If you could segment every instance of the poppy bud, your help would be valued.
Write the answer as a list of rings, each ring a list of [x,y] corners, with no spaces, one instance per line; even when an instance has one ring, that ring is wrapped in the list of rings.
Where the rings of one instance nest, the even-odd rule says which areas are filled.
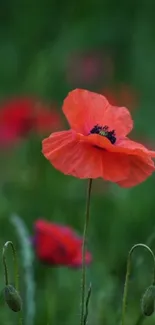
[[[142,313],[146,316],[151,316],[153,314],[155,305],[155,285],[152,285],[148,287],[144,294],[142,298],[141,309],[142,309]]]
[[[15,312],[19,312],[21,310],[22,306],[22,301],[20,296],[17,290],[11,285],[7,285],[6,287],[5,285],[4,292],[4,297],[5,301],[10,309]]]

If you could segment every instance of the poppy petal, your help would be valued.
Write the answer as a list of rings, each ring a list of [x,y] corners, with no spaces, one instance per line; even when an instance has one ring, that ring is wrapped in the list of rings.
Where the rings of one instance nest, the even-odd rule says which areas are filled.
[[[109,152],[93,146],[88,143],[81,142],[77,140],[72,131],[66,131],[64,132],[53,133],[49,138],[43,140],[43,152],[45,156],[52,164],[55,168],[59,170],[65,174],[70,175],[81,178],[96,178],[101,177],[105,179],[113,182],[117,182],[124,179],[128,176],[129,170],[128,158],[124,154],[118,153]]]
[[[85,135],[88,135],[93,127],[97,124],[103,126],[107,125],[111,130],[115,130],[117,136],[124,136],[128,134],[132,130],[133,126],[133,122],[130,114],[128,110],[124,107],[117,107],[110,105],[106,98],[100,94],[81,89],[76,89],[70,92],[64,101],[63,107],[63,111],[72,129]]]
[[[125,138],[121,138],[117,141],[116,145],[119,150],[119,152],[123,152],[129,154],[135,155],[143,157],[149,156],[151,157],[155,157],[155,151],[148,150],[145,146],[137,142],[133,141],[128,138],[124,137]]]
[[[130,172],[127,178],[127,179],[124,180],[118,183],[119,186],[128,188],[136,185],[144,181],[153,173],[155,169],[154,162],[148,156],[147,158],[141,157],[129,156],[130,166]]]
[[[141,144],[131,140],[125,137],[118,140],[115,145],[112,144],[109,139],[103,136],[101,136],[97,134],[91,134],[88,136],[84,136],[81,134],[77,134],[77,139],[82,142],[89,143],[100,148],[105,149],[114,153],[123,153],[129,155],[133,155],[145,157],[149,156],[151,157],[155,157],[155,151],[148,150],[148,149]]]

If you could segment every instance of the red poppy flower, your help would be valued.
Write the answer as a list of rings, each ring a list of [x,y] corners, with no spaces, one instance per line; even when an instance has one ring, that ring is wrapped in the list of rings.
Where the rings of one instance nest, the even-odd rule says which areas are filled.
[[[12,140],[17,138],[21,136],[25,136],[28,132],[32,130],[37,133],[42,133],[49,132],[50,129],[56,130],[61,127],[61,120],[59,115],[56,111],[55,108],[51,110],[48,109],[47,105],[39,102],[33,98],[16,98],[8,100],[4,103],[0,111],[0,127],[2,130],[2,141],[4,136],[9,134]],[[1,137],[1,132],[0,135]]]
[[[53,223],[48,222],[44,220],[37,220],[35,223],[35,231],[34,244],[36,253],[40,260],[49,264],[57,266],[63,266],[78,267],[82,265],[82,238],[78,237],[76,233],[69,227]],[[91,255],[88,251],[86,254],[86,262],[88,265],[91,261]]]
[[[53,164],[53,166],[65,174],[72,175],[79,178],[96,178],[100,177],[106,180],[117,183],[123,187],[129,187],[134,186],[143,181],[151,175],[155,169],[154,163],[150,157],[155,157],[155,152],[148,150],[142,145],[129,139],[127,136],[133,127],[133,122],[129,111],[124,107],[117,107],[110,105],[106,98],[102,95],[85,90],[77,89],[69,93],[64,102],[63,111],[72,129],[66,131],[53,133],[47,138],[43,140],[43,153],[48,160]]]

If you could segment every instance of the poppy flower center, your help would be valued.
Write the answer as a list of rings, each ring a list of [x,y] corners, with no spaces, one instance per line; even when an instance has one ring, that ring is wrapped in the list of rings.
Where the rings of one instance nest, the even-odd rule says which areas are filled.
[[[98,124],[96,125],[91,129],[90,133],[93,134],[98,134],[102,136],[104,136],[109,139],[112,144],[114,144],[116,141],[116,137],[115,130],[109,131],[109,127],[107,126],[103,126],[105,127],[99,126]]]

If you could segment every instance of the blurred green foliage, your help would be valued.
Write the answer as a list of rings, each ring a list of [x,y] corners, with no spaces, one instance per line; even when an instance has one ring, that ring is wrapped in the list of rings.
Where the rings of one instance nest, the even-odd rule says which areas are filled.
[[[122,1],[86,1],[70,2],[30,0],[7,0],[0,3],[0,93],[1,99],[20,94],[35,95],[50,100],[56,100],[60,106],[68,91],[74,88],[83,87],[98,91],[103,85],[107,87],[114,86],[120,83],[130,84],[140,94],[137,108],[133,113],[137,135],[142,136],[146,143],[155,139],[155,130],[154,126],[155,114],[155,93],[154,89],[155,55],[155,23],[154,18],[155,2],[142,0],[141,2],[132,0]],[[88,245],[93,255],[93,264],[87,271],[88,281],[92,281],[92,294],[89,318],[89,325],[106,325],[119,324],[127,255],[132,245],[139,242],[147,242],[149,236],[155,232],[155,203],[154,199],[155,175],[144,183],[135,188],[128,190],[119,188],[112,184],[95,181],[91,204],[91,216]],[[72,226],[81,233],[83,228],[86,188],[87,182],[62,175],[51,166],[41,154],[41,139],[32,135],[19,143],[9,152],[1,151],[0,206],[0,242],[1,248],[6,240],[13,240],[20,252],[20,247],[17,236],[9,220],[11,213],[15,212],[23,218],[32,235],[33,233],[33,222],[40,217],[53,221],[66,223]],[[62,268],[55,269],[42,265],[36,258],[35,263],[36,297],[36,310],[35,325],[79,325],[80,278],[81,271]],[[80,81],[72,83],[67,77],[68,68],[74,54],[88,53],[94,51],[108,54],[114,65],[114,74],[105,80],[104,74],[99,81],[84,82]],[[146,287],[150,285],[152,268],[151,260],[148,255],[140,250],[134,253],[126,320],[126,325],[135,325],[140,313],[140,298]],[[17,324],[17,317],[1,302],[0,317],[2,325],[11,325]],[[20,278],[23,300],[25,289],[22,268]],[[145,320],[145,324],[153,324],[155,315]],[[3,275],[1,266],[0,278],[1,290],[3,287]],[[140,265],[139,258],[143,258]]]

